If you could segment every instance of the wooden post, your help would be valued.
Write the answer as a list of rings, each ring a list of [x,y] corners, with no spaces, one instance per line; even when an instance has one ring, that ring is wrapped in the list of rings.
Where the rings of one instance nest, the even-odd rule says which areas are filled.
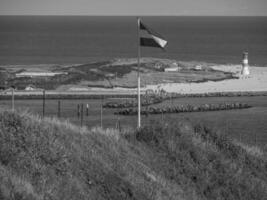
[[[61,116],[61,103],[59,99],[58,104],[58,118],[62,117]]]
[[[121,127],[120,118],[118,123],[120,124],[118,124],[119,128],[119,132],[121,132]]]
[[[120,118],[119,117],[117,118],[116,129],[120,131],[119,132],[121,131]]]
[[[77,108],[77,118],[81,117],[80,116],[80,105],[78,103]]]
[[[43,117],[45,117],[45,103],[46,97],[45,90],[43,90]]]
[[[102,117],[103,113],[103,96],[102,99],[100,109],[100,123],[101,129],[103,126],[103,115]]]
[[[80,108],[81,110],[81,128],[83,125],[83,104],[82,103]]]
[[[15,109],[14,98],[14,88],[12,88],[12,111],[16,110]]]
[[[86,115],[88,118],[89,114],[89,106],[90,105],[86,104]]]

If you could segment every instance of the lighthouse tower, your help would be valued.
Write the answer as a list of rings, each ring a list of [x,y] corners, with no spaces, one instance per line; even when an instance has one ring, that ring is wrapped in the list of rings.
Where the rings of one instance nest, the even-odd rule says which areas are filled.
[[[247,76],[251,73],[249,71],[248,58],[248,52],[244,52],[243,55],[242,66],[241,75],[243,76]]]

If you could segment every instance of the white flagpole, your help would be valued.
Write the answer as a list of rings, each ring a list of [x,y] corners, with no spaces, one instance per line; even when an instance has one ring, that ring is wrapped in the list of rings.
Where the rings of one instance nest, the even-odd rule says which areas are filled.
[[[138,66],[138,85],[137,89],[138,97],[138,119],[137,128],[140,128],[141,126],[141,107],[140,92],[140,53],[141,55],[140,50],[140,33],[139,28],[140,30],[139,26],[140,28],[140,19],[138,16],[137,20],[138,24],[137,30],[138,32],[137,36],[138,35],[138,60],[137,58]]]

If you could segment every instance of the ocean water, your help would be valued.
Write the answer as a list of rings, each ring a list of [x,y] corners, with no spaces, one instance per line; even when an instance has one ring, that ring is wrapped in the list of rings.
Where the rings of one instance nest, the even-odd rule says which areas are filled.
[[[53,63],[58,64],[81,63],[85,63],[121,57],[137,57],[137,23],[135,17],[103,17],[81,16],[0,16],[0,65],[13,64],[44,64]],[[153,48],[142,48],[141,55],[148,57],[157,57],[174,59],[186,61],[198,61],[218,63],[230,63],[235,64],[241,62],[243,51],[249,51],[249,61],[251,65],[263,66],[267,66],[267,17],[142,17],[143,21],[166,38],[169,43],[165,51]]]

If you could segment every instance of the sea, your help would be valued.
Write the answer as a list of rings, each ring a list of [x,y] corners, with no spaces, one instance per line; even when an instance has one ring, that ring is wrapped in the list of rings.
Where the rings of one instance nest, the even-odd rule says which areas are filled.
[[[35,64],[78,64],[98,61],[102,61],[115,58],[132,58],[137,57],[138,43],[138,39],[137,18],[130,16],[0,16],[0,65]],[[141,47],[141,57],[155,57],[173,59],[180,61],[196,61],[212,63],[229,64],[237,64],[241,63],[243,52],[248,52],[250,65],[267,67],[267,17],[193,17],[173,16],[167,17],[147,16],[140,18],[146,25],[162,35],[168,41],[168,45],[164,51],[156,48]]]

